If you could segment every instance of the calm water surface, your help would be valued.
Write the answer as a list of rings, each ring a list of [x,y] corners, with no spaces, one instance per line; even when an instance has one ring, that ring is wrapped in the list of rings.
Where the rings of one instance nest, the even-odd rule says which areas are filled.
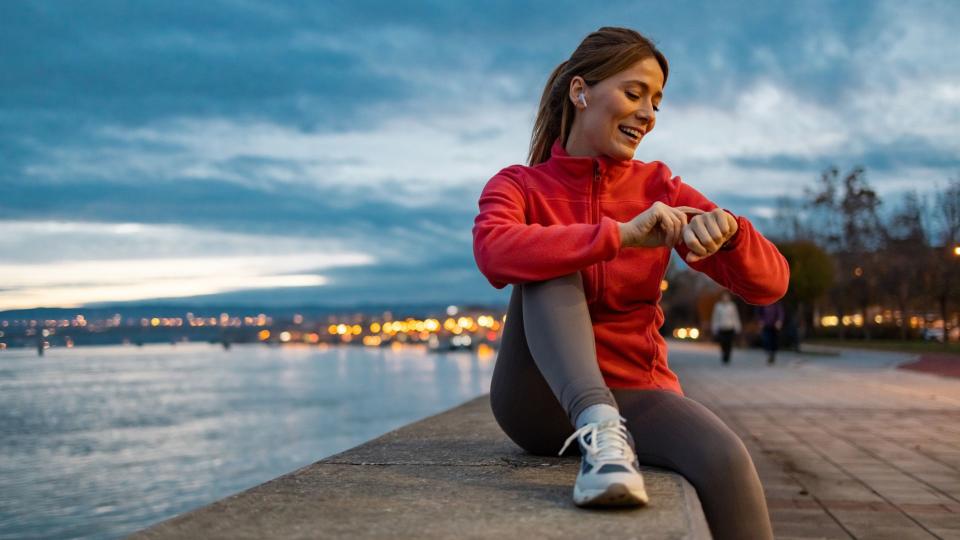
[[[182,344],[51,349],[43,358],[28,350],[0,351],[0,538],[117,538],[151,524],[253,486],[488,391],[494,358],[469,352],[431,353],[424,347],[413,346],[401,348],[235,346],[228,350],[208,344]]]

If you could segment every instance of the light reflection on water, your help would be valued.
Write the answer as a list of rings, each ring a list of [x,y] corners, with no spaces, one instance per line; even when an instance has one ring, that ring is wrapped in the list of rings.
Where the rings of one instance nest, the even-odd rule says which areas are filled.
[[[115,538],[252,486],[489,391],[494,360],[468,352],[430,353],[422,345],[401,348],[331,347],[268,347],[260,345],[237,345],[228,350],[207,343],[133,347],[91,347],[49,350],[43,358],[26,349],[0,352],[0,539],[40,537]]]

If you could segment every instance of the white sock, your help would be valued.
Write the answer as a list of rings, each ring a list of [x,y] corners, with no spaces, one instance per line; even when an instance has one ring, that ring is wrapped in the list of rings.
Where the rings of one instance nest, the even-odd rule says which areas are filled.
[[[578,416],[575,423],[575,428],[578,429],[584,425],[591,422],[598,422],[610,419],[619,419],[620,415],[619,411],[616,407],[603,403],[590,406],[583,410]]]

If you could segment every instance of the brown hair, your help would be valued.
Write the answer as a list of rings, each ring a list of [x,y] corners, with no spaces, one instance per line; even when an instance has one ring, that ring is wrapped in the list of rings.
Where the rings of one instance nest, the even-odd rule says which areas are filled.
[[[580,75],[590,86],[619,72],[647,57],[655,57],[663,73],[665,86],[669,70],[668,63],[665,57],[648,38],[631,29],[616,27],[602,27],[585,38],[569,58],[555,68],[548,79],[542,95],[531,139],[528,160],[530,167],[549,159],[552,143],[559,137],[565,145],[574,117],[574,106],[568,97],[570,81],[576,75]]]

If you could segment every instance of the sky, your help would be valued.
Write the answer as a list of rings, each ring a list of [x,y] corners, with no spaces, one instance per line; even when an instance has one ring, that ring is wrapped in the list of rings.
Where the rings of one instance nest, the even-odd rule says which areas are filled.
[[[868,181],[887,199],[911,188],[927,193],[960,174],[960,2],[714,2],[710,1],[610,2],[437,1],[433,2],[73,1],[7,1],[0,6],[0,308],[69,307],[124,301],[228,302],[270,306],[309,304],[349,305],[368,302],[507,302],[510,288],[495,290],[475,267],[471,232],[479,195],[487,180],[504,167],[525,161],[536,108],[547,76],[592,31],[602,26],[628,26],[652,38],[672,66],[656,128],[639,146],[635,159],[657,160],[720,205],[764,225],[780,196],[799,197],[826,166],[866,165]]]

